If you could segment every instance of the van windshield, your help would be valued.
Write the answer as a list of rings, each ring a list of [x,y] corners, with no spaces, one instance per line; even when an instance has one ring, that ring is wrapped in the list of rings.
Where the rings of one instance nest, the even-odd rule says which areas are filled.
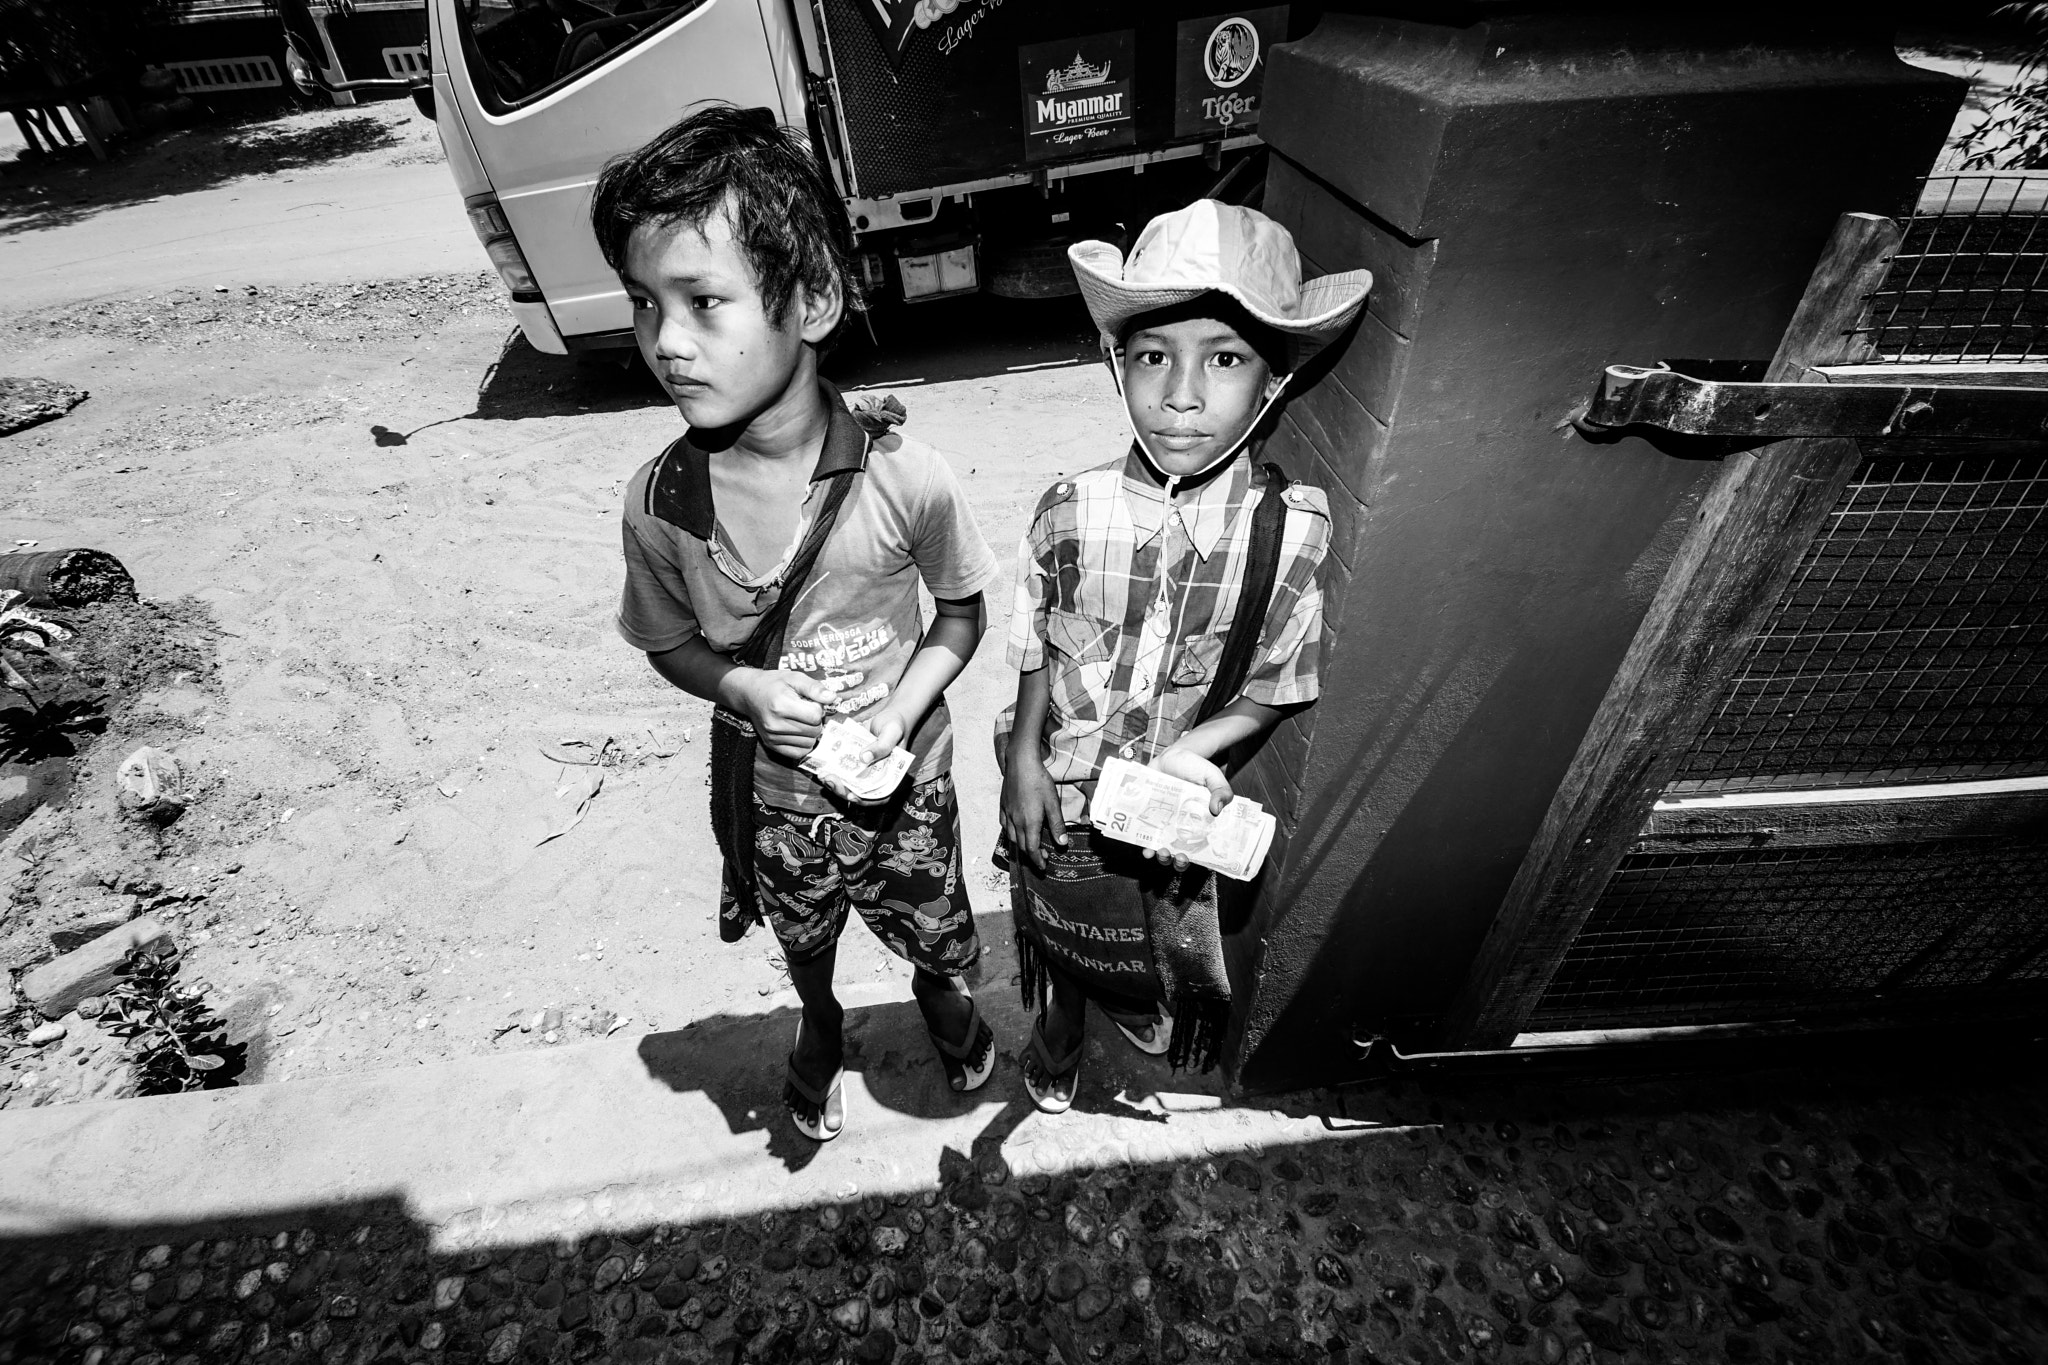
[[[481,92],[505,106],[522,103],[624,51],[638,39],[698,7],[704,0],[458,0],[457,6],[465,30],[463,46],[468,67]]]

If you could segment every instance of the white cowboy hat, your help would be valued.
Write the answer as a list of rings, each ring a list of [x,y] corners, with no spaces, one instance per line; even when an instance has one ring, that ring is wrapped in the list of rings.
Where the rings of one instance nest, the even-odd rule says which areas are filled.
[[[1314,341],[1328,341],[1352,321],[1364,302],[1373,278],[1368,270],[1354,269],[1303,281],[1298,253],[1288,230],[1259,211],[1203,198],[1179,210],[1156,217],[1141,232],[1128,259],[1111,243],[1093,240],[1072,244],[1067,252],[1088,309],[1106,341],[1113,345],[1125,323],[1139,314],[1188,302],[1214,290],[1235,299],[1257,320],[1284,333]]]

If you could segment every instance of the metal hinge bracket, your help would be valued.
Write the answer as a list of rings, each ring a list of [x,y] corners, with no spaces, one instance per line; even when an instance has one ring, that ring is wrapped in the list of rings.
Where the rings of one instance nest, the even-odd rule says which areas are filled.
[[[1671,369],[1616,364],[1606,368],[1581,424],[1611,430],[1641,425],[1690,436],[1749,438],[1759,443],[1799,437],[2048,440],[2048,391],[2039,388],[1917,384],[1736,382],[1695,378]]]

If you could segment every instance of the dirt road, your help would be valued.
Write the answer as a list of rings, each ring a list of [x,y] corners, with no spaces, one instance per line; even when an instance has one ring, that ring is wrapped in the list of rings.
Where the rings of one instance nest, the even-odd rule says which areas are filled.
[[[168,289],[221,283],[293,285],[476,270],[483,262],[430,126],[402,100],[354,109],[315,110],[233,126],[212,126],[169,133],[104,164],[77,159],[51,163],[18,163],[0,184],[0,279],[7,280],[6,309],[41,309],[100,297],[145,296]]]
[[[93,392],[68,418],[0,440],[0,541],[101,547],[123,559],[148,598],[203,603],[214,666],[161,678],[78,765],[69,801],[42,806],[0,844],[13,901],[4,935],[10,971],[47,946],[49,926],[147,910],[173,923],[195,976],[249,1044],[247,1080],[543,1044],[618,1024],[635,1030],[788,1005],[778,956],[765,934],[723,949],[712,930],[716,865],[705,817],[706,707],[665,687],[613,631],[619,488],[680,427],[651,384],[541,356],[513,338],[495,280],[479,271],[334,279],[342,254],[307,263],[305,285],[279,285],[280,259],[177,289],[192,273],[170,255],[130,258],[127,292],[0,318],[0,373],[47,375]],[[1117,451],[1122,423],[1077,307],[988,302],[886,318],[886,360],[866,345],[834,365],[845,385],[893,390],[909,405],[911,430],[952,453],[988,536],[1006,563],[1042,486]],[[996,791],[988,728],[1013,681],[1001,659],[1002,600],[989,642],[953,694],[973,889],[992,949],[988,989],[1008,989],[1007,920],[987,874]],[[143,742],[174,750],[200,775],[197,801],[158,842],[121,821],[113,808],[113,768]],[[114,1091],[95,1026],[73,1017],[67,1042],[40,1053],[19,1045],[0,1065],[0,1093],[17,1103]],[[169,235],[195,195],[0,234],[0,251],[62,260],[110,214],[140,238]],[[873,999],[908,997],[905,972],[861,931],[852,932],[840,971]],[[369,173],[348,169],[290,189],[334,199]],[[27,778],[7,768],[0,803],[20,819]],[[271,195],[276,189],[229,177],[206,195]],[[558,1009],[533,1032],[501,1029]]]

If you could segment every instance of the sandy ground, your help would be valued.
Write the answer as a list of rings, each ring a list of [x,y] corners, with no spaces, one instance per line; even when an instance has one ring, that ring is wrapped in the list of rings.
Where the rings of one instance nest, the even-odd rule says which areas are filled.
[[[351,109],[311,110],[273,118],[209,124],[122,143],[117,158],[98,164],[82,151],[58,158],[0,160],[0,279],[7,280],[7,309],[44,308],[93,297],[141,296],[178,286],[208,287],[223,281],[283,285],[471,270],[482,262],[460,203],[452,192],[434,129],[404,100]]]
[[[0,843],[0,876],[13,896],[0,938],[17,973],[57,926],[145,910],[173,924],[194,977],[248,1045],[246,1081],[543,1044],[543,1031],[500,1030],[558,1008],[562,1042],[620,1023],[634,1031],[793,1004],[769,936],[723,948],[713,929],[716,864],[705,812],[706,706],[666,687],[613,632],[619,490],[634,468],[679,432],[678,418],[641,377],[540,356],[515,337],[493,277],[478,272],[350,283],[207,286],[104,298],[0,317],[0,373],[46,375],[92,391],[70,417],[0,440],[0,541],[101,547],[129,565],[146,599],[191,601],[174,622],[211,664],[159,672],[69,773],[0,770],[0,819],[22,820],[32,775],[70,798],[41,806]],[[880,319],[886,348],[852,347],[833,367],[843,384],[898,392],[914,432],[951,453],[990,541],[1008,566],[1032,501],[1051,479],[1113,455],[1122,423],[1077,303],[939,305]],[[992,953],[986,980],[1008,988],[1007,918],[986,862],[996,823],[990,725],[1013,683],[1000,654],[1007,601],[996,601],[991,639],[953,693],[971,884]],[[73,1016],[63,1045],[3,1054],[0,1085],[40,1072],[11,1102],[112,1093],[120,1086],[94,1025]],[[123,754],[146,742],[172,750],[197,777],[197,795],[184,818],[157,837],[115,811],[114,770]],[[907,971],[855,929],[840,970],[870,1000],[907,997]]]

